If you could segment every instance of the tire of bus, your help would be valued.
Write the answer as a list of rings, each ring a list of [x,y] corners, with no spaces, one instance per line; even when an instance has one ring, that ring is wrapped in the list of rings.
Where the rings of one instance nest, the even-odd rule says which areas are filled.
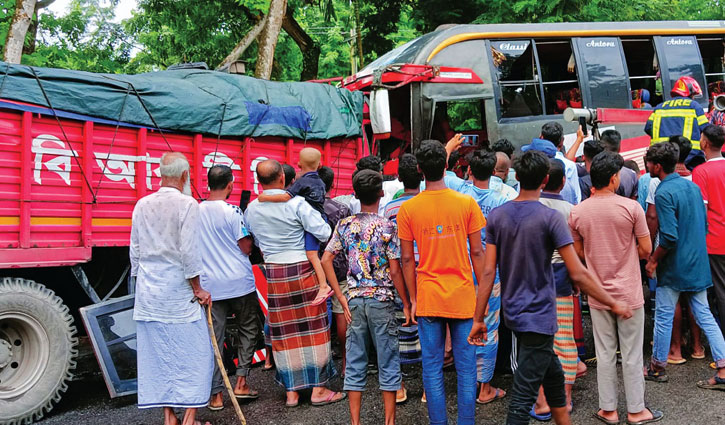
[[[66,391],[76,365],[77,343],[76,329],[68,308],[56,294],[44,286],[33,281],[20,278],[1,278],[0,286],[0,424],[24,424],[39,420],[61,399],[62,394]]]

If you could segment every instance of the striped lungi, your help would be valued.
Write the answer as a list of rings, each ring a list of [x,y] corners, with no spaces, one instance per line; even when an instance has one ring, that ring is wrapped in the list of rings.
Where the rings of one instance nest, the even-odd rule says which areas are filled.
[[[292,264],[265,264],[268,287],[269,337],[276,367],[276,381],[288,391],[295,391],[324,385],[336,374],[331,358],[329,327],[325,303],[314,307],[311,304],[319,290],[319,285],[310,263],[306,261]]]
[[[501,297],[501,284],[498,278],[498,270],[497,274],[488,303],[488,312],[484,320],[487,330],[487,339],[483,346],[476,346],[477,382],[482,383],[489,383],[493,377],[497,355],[499,342],[498,331],[500,323]]]
[[[573,296],[556,297],[557,311],[557,321],[558,329],[554,337],[554,351],[559,359],[564,372],[565,384],[574,384],[576,376],[578,357],[577,346],[574,337],[574,301]]]

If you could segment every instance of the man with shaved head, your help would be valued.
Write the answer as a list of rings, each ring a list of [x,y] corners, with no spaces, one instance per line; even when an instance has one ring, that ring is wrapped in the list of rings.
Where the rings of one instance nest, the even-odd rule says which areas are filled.
[[[284,174],[281,164],[275,160],[266,160],[257,165],[257,178],[264,191],[263,196],[251,202],[245,213],[245,221],[263,255],[265,263],[264,267],[268,283],[268,303],[270,336],[277,376],[276,381],[284,386],[287,392],[286,406],[295,408],[299,402],[298,391],[312,387],[311,401],[313,405],[324,405],[340,401],[346,397],[344,393],[334,392],[324,387],[335,374],[331,356],[329,326],[325,304],[312,304],[318,295],[319,285],[313,268],[306,254],[305,231],[316,239],[326,241],[331,233],[330,227],[318,212],[302,196],[294,196],[284,202],[268,201],[263,200],[287,195],[284,189]],[[321,196],[324,200],[324,182]]]
[[[516,198],[518,194],[514,188],[504,183],[508,177],[511,161],[508,155],[503,152],[496,152],[496,164],[494,169],[494,173],[491,177],[489,183],[489,188],[497,192],[501,195],[508,201]]]
[[[202,263],[197,244],[199,205],[191,195],[189,180],[189,164],[182,153],[171,152],[161,156],[161,189],[139,200],[133,211],[130,248],[131,276],[136,277],[135,307],[133,317],[136,322],[138,378],[138,408],[164,407],[164,425],[193,425],[198,423],[195,419],[197,408],[208,405],[213,367],[212,347],[202,305],[211,305],[211,295],[200,286]],[[172,411],[174,407],[186,407],[186,412],[181,423]]]

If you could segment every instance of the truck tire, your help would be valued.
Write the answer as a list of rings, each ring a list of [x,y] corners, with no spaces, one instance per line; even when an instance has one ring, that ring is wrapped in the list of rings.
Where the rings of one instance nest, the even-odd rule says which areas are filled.
[[[0,424],[28,424],[40,419],[59,401],[76,366],[77,342],[76,330],[68,308],[54,292],[35,282],[20,278],[0,278]]]

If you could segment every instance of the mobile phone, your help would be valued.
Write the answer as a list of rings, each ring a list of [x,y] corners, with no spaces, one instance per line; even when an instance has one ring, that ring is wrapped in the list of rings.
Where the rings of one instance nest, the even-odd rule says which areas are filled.
[[[463,139],[461,146],[463,146],[470,147],[468,146],[477,147],[478,145],[478,140],[479,136],[477,134],[473,134],[465,135],[466,134],[462,135]]]
[[[583,134],[586,138],[587,134],[587,127],[586,118],[584,117],[579,117],[579,123],[582,129],[583,133]]]

